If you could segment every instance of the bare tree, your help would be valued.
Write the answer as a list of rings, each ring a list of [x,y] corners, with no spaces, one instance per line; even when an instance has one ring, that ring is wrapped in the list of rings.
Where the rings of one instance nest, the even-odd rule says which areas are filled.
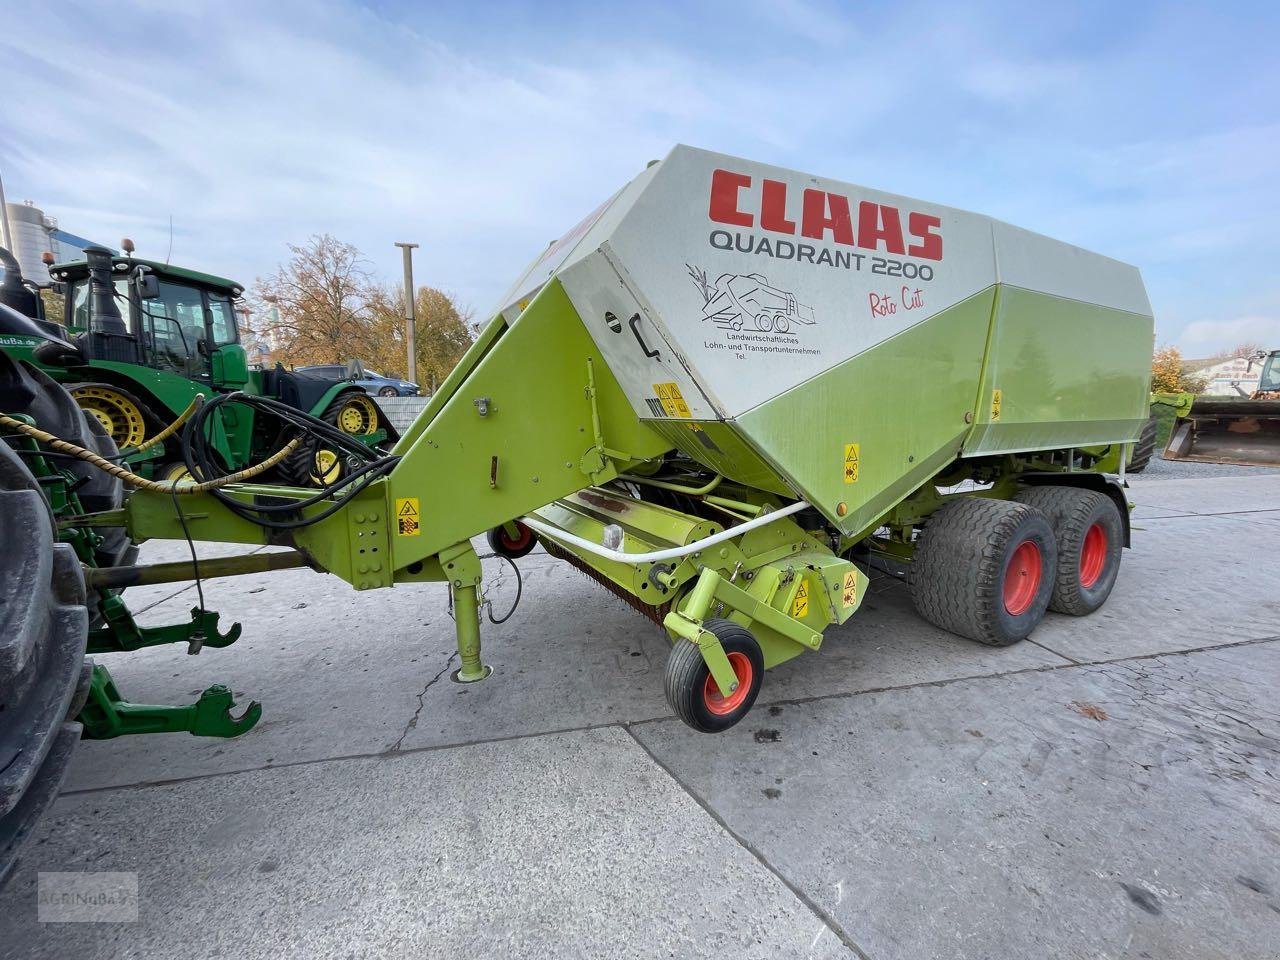
[[[291,364],[341,363],[367,352],[371,337],[370,297],[375,289],[369,266],[357,248],[326,234],[312,236],[305,245],[289,245],[292,259],[279,267],[273,276],[258,280],[251,299],[259,302],[258,316],[268,316],[271,307],[275,307],[274,318],[262,327],[275,344],[275,355]]]

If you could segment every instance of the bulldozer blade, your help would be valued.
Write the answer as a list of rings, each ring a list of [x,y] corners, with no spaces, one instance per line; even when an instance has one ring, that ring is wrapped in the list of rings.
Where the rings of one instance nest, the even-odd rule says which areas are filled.
[[[1280,466],[1280,401],[1238,399],[1234,398],[1197,398],[1187,414],[1176,419],[1163,458],[1173,460],[1269,466]]]

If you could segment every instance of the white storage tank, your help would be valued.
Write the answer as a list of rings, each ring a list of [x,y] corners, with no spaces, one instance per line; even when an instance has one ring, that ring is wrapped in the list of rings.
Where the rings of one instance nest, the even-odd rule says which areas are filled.
[[[45,216],[43,211],[29,202],[19,203],[9,202],[6,206],[13,247],[11,251],[19,262],[24,278],[42,285],[50,281],[48,271],[41,259],[43,253],[53,249],[51,230],[53,225]]]

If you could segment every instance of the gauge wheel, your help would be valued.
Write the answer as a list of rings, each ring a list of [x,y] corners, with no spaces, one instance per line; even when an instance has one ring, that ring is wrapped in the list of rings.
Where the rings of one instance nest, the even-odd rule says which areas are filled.
[[[511,559],[519,559],[532,551],[537,544],[537,538],[535,532],[527,525],[518,521],[514,521],[517,531],[517,536],[513,538],[507,532],[504,526],[499,526],[489,531],[487,535],[487,541],[493,552]]]
[[[669,705],[682,721],[695,730],[705,733],[721,732],[738,723],[751,709],[759,693],[764,673],[764,657],[758,642],[745,627],[726,619],[707,619],[702,628],[717,636],[736,675],[736,686],[727,697],[723,695],[708,668],[698,646],[684,638],[678,639],[669,653],[665,668],[664,687]]]
[[[379,412],[375,401],[366,394],[353,392],[341,396],[331,404],[331,411],[336,407],[336,415],[332,421],[342,432],[357,436],[365,436],[375,433],[379,428]],[[330,419],[326,414],[323,419]]]
[[[100,423],[117,447],[124,449],[140,446],[148,435],[148,424],[144,404],[128,392],[112,385],[101,383],[80,383],[71,385],[68,389],[78,405]]]

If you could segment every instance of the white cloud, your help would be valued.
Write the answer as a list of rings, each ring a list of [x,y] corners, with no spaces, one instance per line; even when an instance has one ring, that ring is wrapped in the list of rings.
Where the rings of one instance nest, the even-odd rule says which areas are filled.
[[[1203,355],[1244,343],[1256,343],[1267,349],[1280,349],[1280,315],[1251,315],[1228,320],[1200,320],[1188,324],[1179,339],[1179,346],[1186,355]]]
[[[1261,30],[1233,34],[1231,59],[1216,55],[1213,22],[1151,11],[1137,27],[1099,38],[1087,11],[979,5],[956,17],[946,5],[847,6],[825,2],[612,5],[511,7],[507,17],[444,3],[371,8],[346,0],[193,3],[50,4],[21,0],[8,9],[0,49],[6,68],[6,96],[0,99],[0,164],[10,199],[35,199],[72,231],[110,243],[128,231],[144,255],[163,255],[174,217],[174,260],[247,281],[270,272],[292,243],[324,230],[359,246],[389,280],[399,275],[395,240],[419,241],[418,275],[484,310],[536,252],[675,142],[687,142],[984,212],[1140,265],[1164,334],[1172,340],[1195,317],[1275,314],[1271,234],[1280,203],[1271,168],[1280,137],[1268,107],[1278,68]],[[1257,43],[1267,57],[1235,52]]]

